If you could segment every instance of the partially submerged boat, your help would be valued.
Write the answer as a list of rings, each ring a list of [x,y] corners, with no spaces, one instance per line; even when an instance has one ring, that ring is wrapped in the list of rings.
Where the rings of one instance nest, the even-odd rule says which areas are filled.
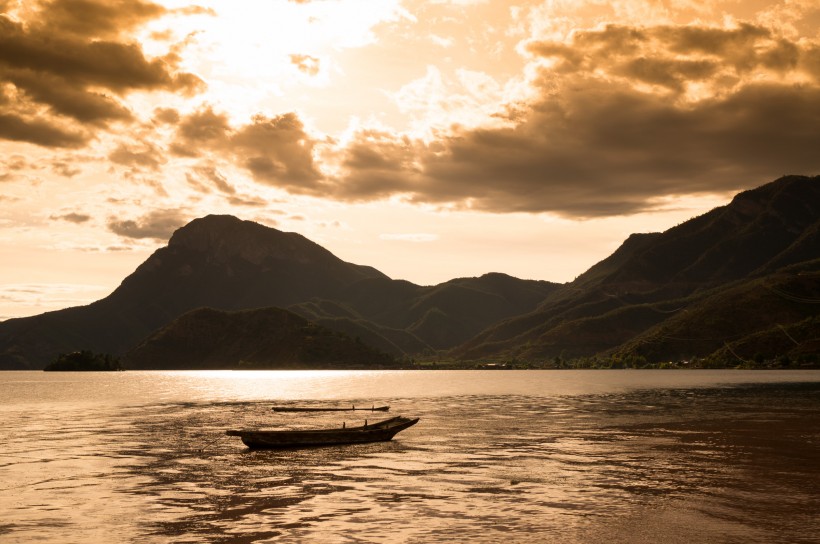
[[[247,429],[226,431],[227,436],[239,436],[243,443],[250,448],[286,448],[309,447],[387,441],[391,440],[395,434],[410,427],[418,422],[420,418],[409,418],[397,416],[379,422],[353,427],[344,426],[335,428],[300,430],[257,430]]]
[[[351,407],[315,407],[293,406],[274,406],[271,410],[279,412],[325,412],[348,411],[376,411],[385,412],[389,411],[389,405],[384,406],[358,407],[351,405]]]

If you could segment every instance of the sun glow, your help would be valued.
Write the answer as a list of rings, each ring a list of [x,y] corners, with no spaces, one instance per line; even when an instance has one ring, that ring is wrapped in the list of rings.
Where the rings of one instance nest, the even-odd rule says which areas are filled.
[[[293,94],[304,92],[304,86],[322,87],[343,76],[345,71],[336,57],[345,49],[362,47],[375,42],[374,27],[383,22],[412,17],[400,7],[398,0],[384,1],[380,0],[351,2],[331,1],[314,3],[210,0],[197,4],[203,8],[195,17],[180,12],[188,3],[170,0],[162,3],[170,10],[169,15],[150,24],[143,31],[146,42],[152,45],[150,52],[159,54],[170,45],[181,56],[180,67],[197,74],[208,82],[207,101],[218,106],[236,119],[246,119],[252,115],[294,98]]]

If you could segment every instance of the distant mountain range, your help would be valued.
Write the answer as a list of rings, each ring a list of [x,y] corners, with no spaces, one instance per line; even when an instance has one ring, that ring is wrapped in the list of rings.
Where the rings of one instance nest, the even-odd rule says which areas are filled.
[[[206,216],[181,228],[109,296],[90,305],[0,322],[0,369],[40,369],[60,354],[83,349],[120,355],[131,368],[218,368],[243,363],[247,366],[337,368],[349,360],[365,366],[389,366],[394,359],[445,357],[464,361],[518,359],[534,362],[596,356],[654,362],[702,357],[744,360],[770,356],[816,357],[820,344],[820,177],[789,176],[736,196],[732,202],[661,233],[631,235],[616,252],[568,284],[523,280],[496,273],[426,287],[391,279],[374,268],[345,262],[306,238],[228,216]]]
[[[130,357],[130,352],[147,337],[188,312],[204,307],[227,311],[280,307],[395,357],[404,357],[449,348],[466,340],[497,321],[532,310],[558,285],[549,282],[521,280],[500,274],[454,280],[431,288],[389,278],[374,268],[347,263],[298,234],[283,232],[229,216],[209,216],[193,221],[175,232],[166,246],[156,251],[108,297],[85,306],[0,322],[0,369],[40,369],[60,354],[82,349]],[[191,368],[187,353],[166,359],[165,368]],[[293,363],[325,365],[326,361],[301,359]],[[139,355],[140,367],[153,366]]]
[[[534,312],[497,323],[454,350],[454,356],[464,359],[515,357],[529,360],[587,357],[597,355],[643,358],[651,362],[727,355],[738,360],[789,354],[795,356],[816,354],[820,331],[816,319],[820,312],[820,177],[788,176],[753,190],[740,193],[730,203],[661,233],[631,235],[613,254],[549,295]],[[792,339],[786,329],[797,326]],[[763,336],[772,342],[752,341]],[[740,352],[731,353],[735,344]]]

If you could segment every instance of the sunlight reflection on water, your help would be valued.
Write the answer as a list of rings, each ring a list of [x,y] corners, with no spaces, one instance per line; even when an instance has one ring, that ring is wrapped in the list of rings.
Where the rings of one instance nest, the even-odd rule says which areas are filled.
[[[109,542],[114,534],[120,542],[499,542],[813,542],[819,531],[820,424],[820,374],[777,374],[780,380],[811,382],[716,387],[729,381],[765,382],[764,374],[641,373],[489,372],[480,373],[246,372],[129,373],[47,376],[40,372],[2,376],[0,403],[5,427],[0,432],[0,541]],[[402,414],[422,419],[391,442],[305,450],[253,451],[223,434],[226,428],[265,426],[331,426]],[[373,400],[392,405],[390,414],[350,413],[281,414],[270,411],[271,404],[338,400],[364,405]]]

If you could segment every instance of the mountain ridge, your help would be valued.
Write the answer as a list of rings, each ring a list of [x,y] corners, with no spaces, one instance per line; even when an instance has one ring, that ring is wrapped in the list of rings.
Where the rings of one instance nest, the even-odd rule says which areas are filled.
[[[59,353],[84,349],[121,355],[187,313],[205,306],[224,313],[276,307],[361,341],[399,359],[526,360],[539,364],[555,358],[615,357],[656,362],[671,357],[721,358],[729,345],[780,345],[769,332],[774,325],[801,331],[805,345],[812,345],[811,331],[818,308],[804,301],[820,299],[818,267],[820,260],[820,176],[788,176],[736,195],[730,202],[660,233],[631,234],[615,251],[567,284],[521,279],[495,272],[472,278],[456,278],[434,286],[419,286],[404,280],[394,280],[374,268],[345,262],[307,238],[226,215],[208,215],[179,229],[108,296],[89,305],[0,322],[0,368],[41,368]],[[800,309],[760,294],[759,285],[799,285],[805,298]],[[679,328],[687,334],[700,330],[702,339],[679,345],[665,341]],[[705,340],[707,324],[715,331],[726,331],[721,344]],[[760,307],[783,322],[777,323],[753,313]],[[676,317],[688,313],[701,316],[699,322]],[[805,356],[805,349],[789,351]]]
[[[585,357],[629,353],[643,356],[640,350],[630,350],[621,345],[666,321],[661,308],[699,304],[699,293],[726,289],[820,257],[820,177],[786,176],[768,184],[738,194],[730,202],[660,233],[633,234],[611,255],[547,297],[535,312],[504,321],[489,328],[450,352],[452,356],[462,360],[497,358],[547,359],[557,357]],[[648,357],[654,362],[674,354],[657,352]],[[687,357],[708,355],[703,349],[690,352]],[[747,321],[748,328],[759,326]]]
[[[144,338],[189,311],[202,307],[233,311],[272,307],[287,309],[337,331],[369,339],[371,344],[399,358],[451,347],[499,319],[536,306],[556,284],[489,274],[481,278],[453,280],[439,286],[423,287],[401,280],[394,280],[374,268],[345,262],[301,235],[284,232],[230,216],[211,215],[195,220],[175,231],[167,245],[156,250],[108,296],[91,304],[0,323],[0,368],[41,368],[59,354],[84,349],[122,356]],[[463,301],[446,307],[444,312],[435,308],[455,298]],[[437,315],[445,317],[433,325],[431,319]]]

